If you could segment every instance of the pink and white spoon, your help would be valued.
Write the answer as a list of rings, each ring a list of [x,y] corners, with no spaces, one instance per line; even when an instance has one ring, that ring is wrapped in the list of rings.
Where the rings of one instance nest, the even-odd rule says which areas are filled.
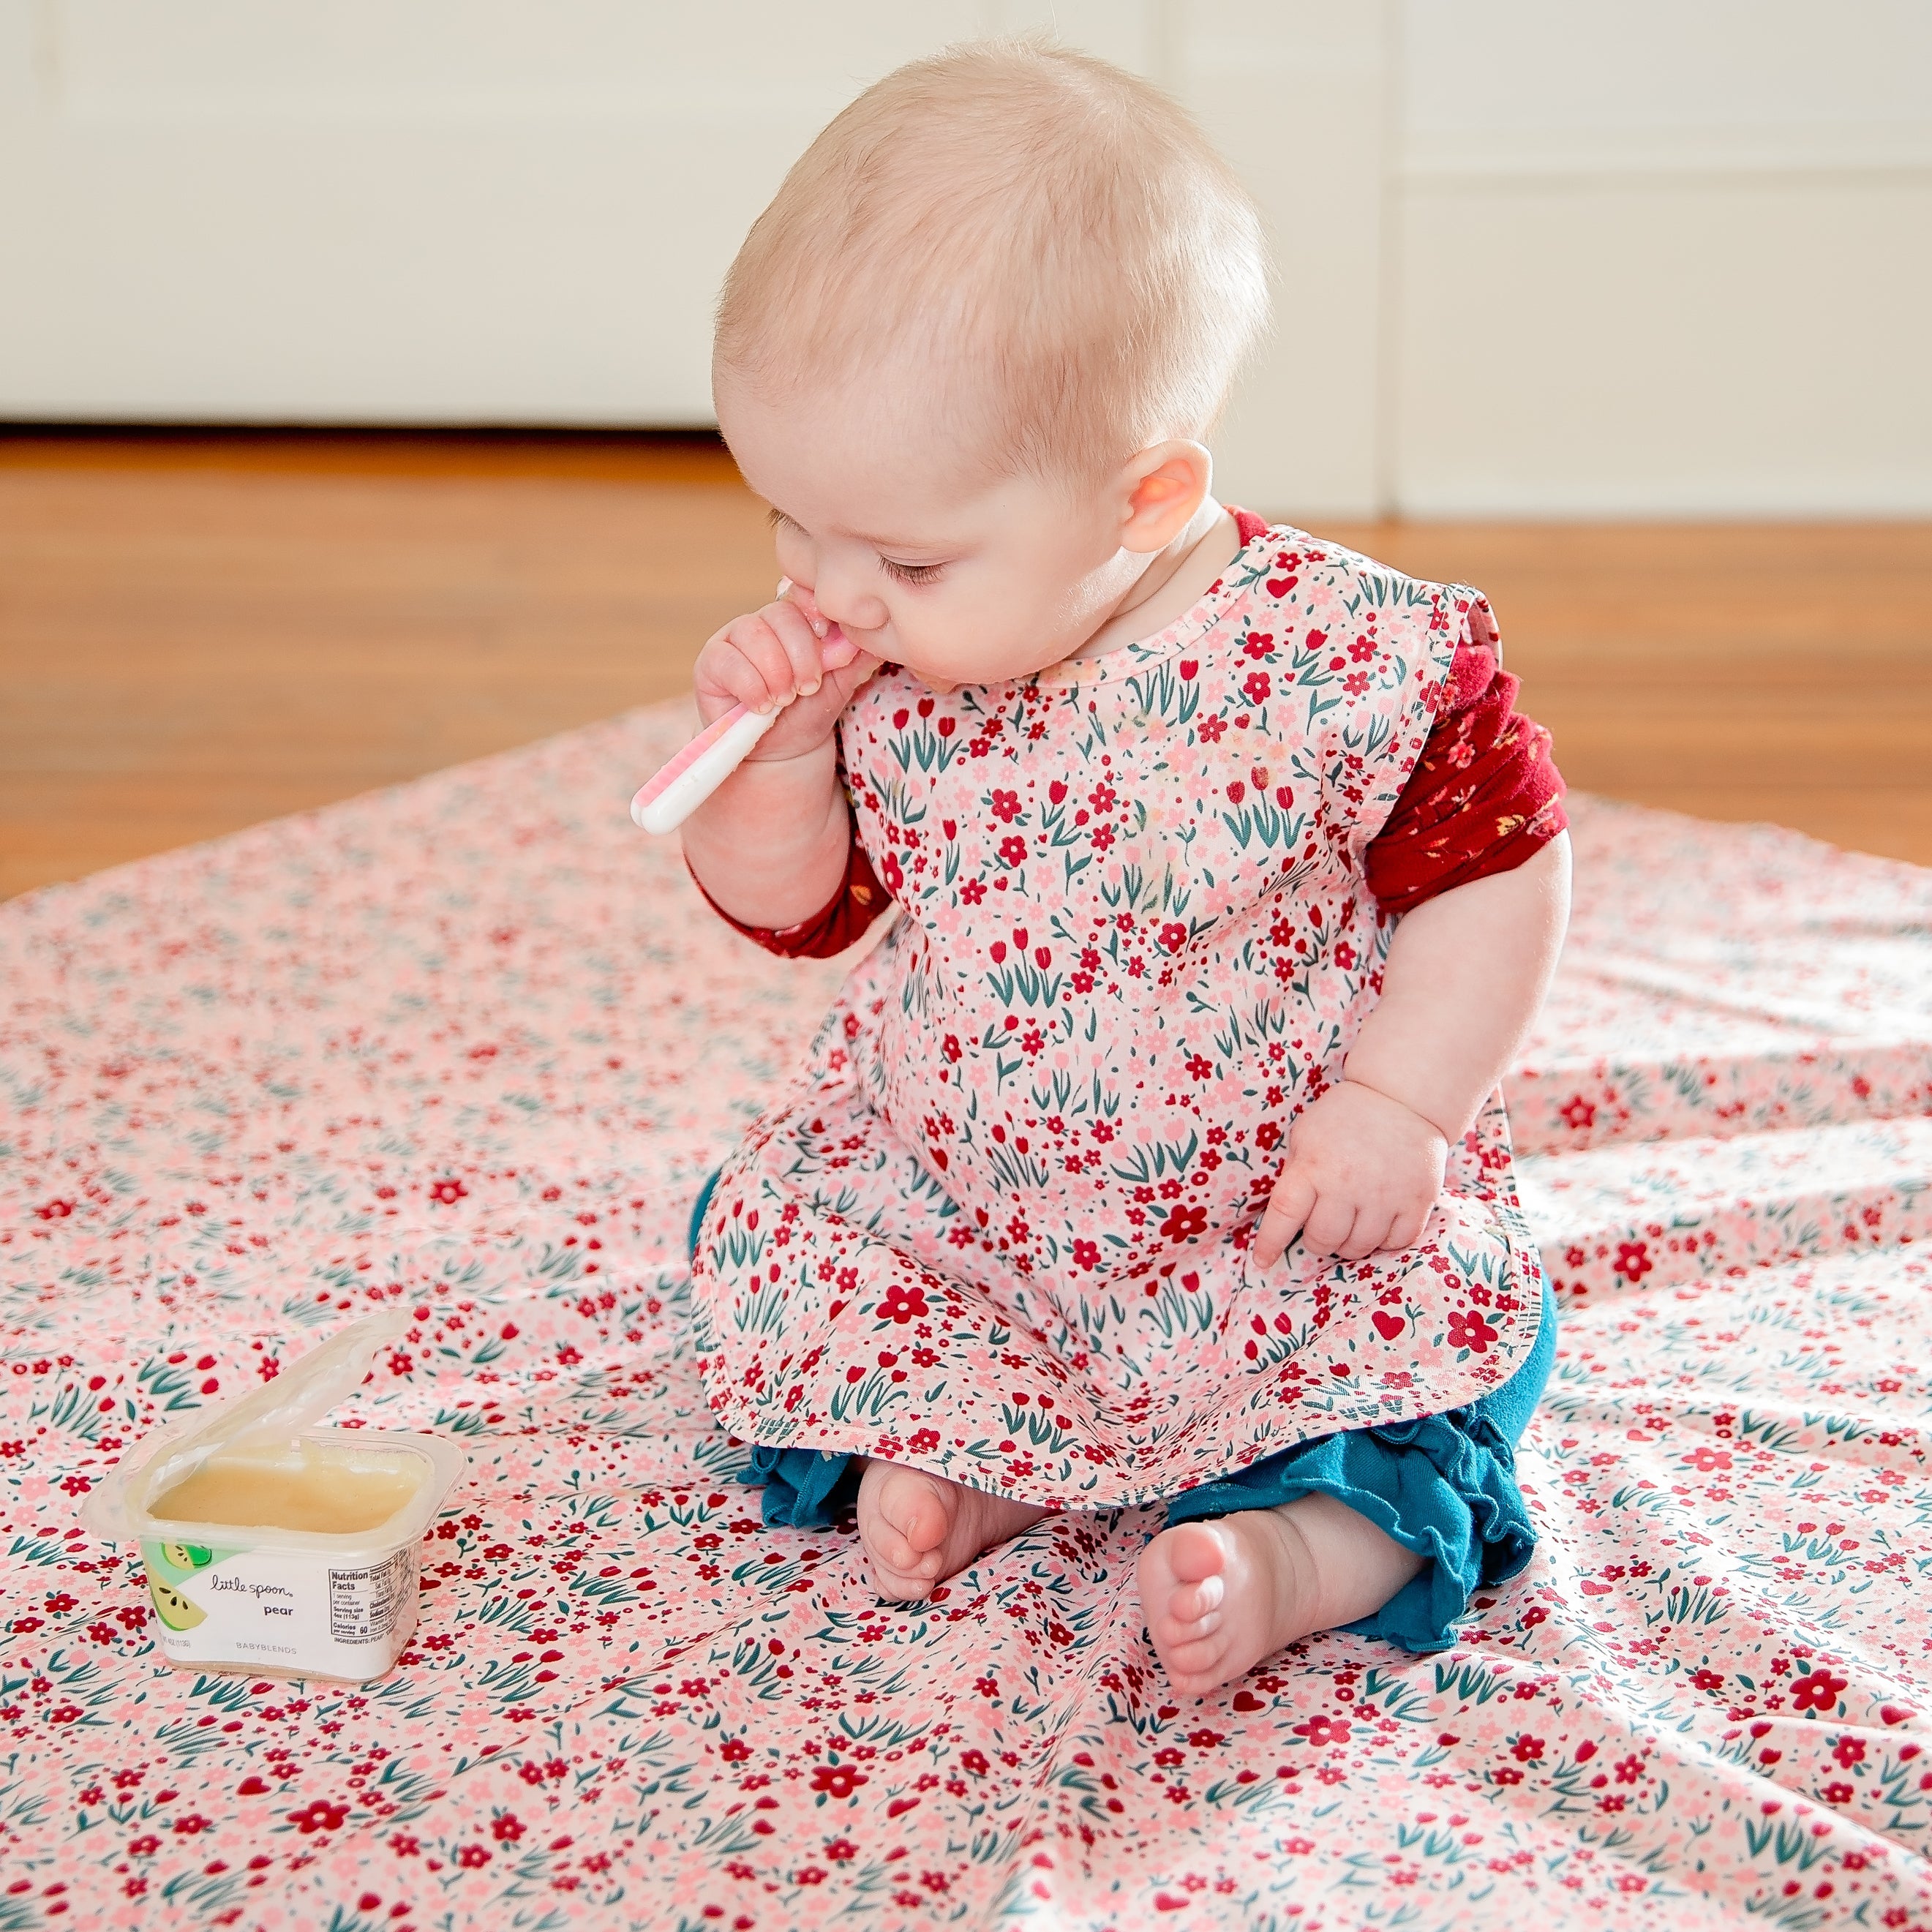
[[[782,706],[767,713],[757,712],[741,703],[718,717],[683,748],[636,792],[630,807],[632,820],[644,831],[662,836],[675,830],[728,778],[783,714]],[[826,670],[840,668],[850,661],[849,643],[836,623],[829,626],[820,640],[824,652],[837,656],[837,662],[824,664]],[[788,581],[780,586],[781,597],[790,588]]]

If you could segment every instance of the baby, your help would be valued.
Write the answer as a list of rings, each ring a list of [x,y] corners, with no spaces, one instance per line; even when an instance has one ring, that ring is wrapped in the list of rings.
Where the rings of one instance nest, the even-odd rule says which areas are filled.
[[[1497,1083],[1544,996],[1567,917],[1568,848],[1546,736],[1513,714],[1486,604],[1216,502],[1204,438],[1266,316],[1265,268],[1253,209],[1197,129],[1157,90],[1094,59],[1027,43],[970,45],[894,73],[839,116],[793,170],[733,265],[719,312],[713,377],[720,426],[751,486],[770,504],[784,593],[711,638],[694,672],[700,713],[784,707],[754,754],[686,826],[688,867],[720,914],[775,951],[829,956],[894,904],[898,920],[850,978],[796,1083],[722,1169],[693,1221],[695,1343],[713,1412],[752,1444],[769,1521],[820,1526],[850,1504],[880,1594],[914,1600],[1052,1510],[1165,1504],[1137,1572],[1148,1629],[1178,1691],[1203,1694],[1298,1636],[1346,1626],[1423,1649],[1444,1646],[1472,1589],[1521,1568],[1533,1540],[1512,1465],[1555,1343],[1541,1271],[1517,1215]]]

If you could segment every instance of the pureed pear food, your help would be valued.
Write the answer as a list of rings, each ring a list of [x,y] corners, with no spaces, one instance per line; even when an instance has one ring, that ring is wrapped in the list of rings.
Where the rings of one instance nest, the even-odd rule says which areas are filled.
[[[86,1516],[98,1532],[139,1543],[168,1661],[199,1669],[367,1681],[392,1667],[417,1621],[420,1538],[466,1466],[462,1450],[441,1437],[364,1430],[323,1430],[310,1426],[362,1382],[374,1349],[407,1327],[406,1318],[390,1312],[354,1324],[249,1396],[213,1411],[185,1436],[144,1443],[91,1496]]]

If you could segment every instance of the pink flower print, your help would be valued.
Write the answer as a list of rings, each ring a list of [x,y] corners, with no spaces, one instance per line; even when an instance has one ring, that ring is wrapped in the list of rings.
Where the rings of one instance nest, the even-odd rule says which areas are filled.
[[[1708,1444],[1703,1444],[1682,1458],[1687,1466],[1702,1473],[1711,1473],[1729,1470],[1732,1466],[1732,1457],[1730,1451]]]
[[[1475,1312],[1453,1312],[1448,1322],[1448,1338],[1450,1346],[1478,1353],[1484,1353],[1498,1337],[1498,1331]]]
[[[1271,681],[1268,672],[1258,669],[1250,672],[1242,682],[1241,689],[1251,704],[1258,706],[1264,703],[1270,694]]]
[[[877,1309],[879,1318],[902,1325],[928,1313],[928,1306],[921,1288],[916,1285],[892,1284]]]
[[[995,789],[990,793],[990,805],[994,816],[1003,824],[1011,824],[1018,818],[1020,809],[1019,800],[1016,792]]]

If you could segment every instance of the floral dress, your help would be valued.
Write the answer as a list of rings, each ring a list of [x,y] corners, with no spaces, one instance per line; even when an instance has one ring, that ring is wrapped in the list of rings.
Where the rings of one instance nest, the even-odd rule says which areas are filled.
[[[896,1460],[1037,1506],[1090,1508],[1176,1498],[1340,1432],[1375,1430],[1384,1442],[1493,1396],[1530,1362],[1546,1318],[1540,1267],[1518,1214],[1499,1095],[1451,1154],[1442,1195],[1421,1244],[1354,1262],[1310,1255],[1299,1242],[1272,1268],[1252,1264],[1251,1241],[1294,1117],[1335,1082],[1379,985],[1394,926],[1366,886],[1364,857],[1427,740],[1457,646],[1488,614],[1474,592],[1414,580],[1300,532],[1247,520],[1241,551],[1196,607],[1155,637],[1018,682],[935,695],[904,670],[883,671],[841,719],[842,764],[859,841],[902,916],[848,980],[795,1082],[723,1167],[694,1227],[694,1333],[710,1407],[772,1469],[785,1448]]]

